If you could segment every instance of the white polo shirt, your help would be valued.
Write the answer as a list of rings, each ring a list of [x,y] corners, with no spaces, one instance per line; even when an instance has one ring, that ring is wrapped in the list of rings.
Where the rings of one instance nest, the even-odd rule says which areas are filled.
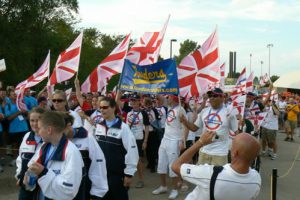
[[[259,173],[255,170],[249,168],[249,172],[246,174],[242,174],[238,173],[231,168],[230,163],[223,166],[224,168],[217,177],[215,185],[214,193],[215,199],[230,200],[251,200],[256,199],[260,191],[261,183],[261,178]],[[185,200],[210,200],[210,181],[213,171],[213,165],[209,165],[207,164],[203,165],[199,165],[183,164],[180,169],[180,173],[183,179],[187,181],[196,185],[196,188],[190,193],[188,195]]]

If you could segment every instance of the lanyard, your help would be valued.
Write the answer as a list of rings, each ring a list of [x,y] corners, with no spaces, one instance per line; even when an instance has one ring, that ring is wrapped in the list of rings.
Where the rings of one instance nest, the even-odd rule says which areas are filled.
[[[47,147],[46,159],[45,157],[44,166],[46,167],[49,161],[50,160],[51,160],[54,155],[55,151],[56,151],[56,147],[53,147],[53,149],[50,155],[49,155],[51,147],[53,146],[51,145],[48,149]]]
[[[218,109],[216,113],[215,112],[211,118],[210,116],[212,108],[211,110],[211,107],[207,116],[207,121],[208,119],[207,123],[212,123],[215,117],[216,117],[223,107],[223,106],[219,109]]]

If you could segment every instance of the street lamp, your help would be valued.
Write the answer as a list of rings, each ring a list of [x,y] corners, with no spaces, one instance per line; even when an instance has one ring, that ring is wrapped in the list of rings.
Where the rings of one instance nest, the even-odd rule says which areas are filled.
[[[269,48],[269,77],[271,77],[270,70],[270,61],[271,51],[271,47],[273,47],[273,44],[267,44],[267,48]]]
[[[250,74],[251,72],[251,64],[252,54],[250,52]]]
[[[263,61],[259,62],[261,63],[261,78],[262,76],[262,69]]]
[[[172,58],[172,42],[177,42],[177,39],[171,39],[170,42],[170,58]]]

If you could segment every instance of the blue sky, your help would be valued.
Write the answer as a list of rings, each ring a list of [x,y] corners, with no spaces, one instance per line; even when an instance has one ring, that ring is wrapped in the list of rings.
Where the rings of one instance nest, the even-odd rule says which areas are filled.
[[[161,30],[169,14],[171,15],[167,30],[161,51],[163,57],[168,59],[170,52],[170,39],[174,38],[177,39],[177,43],[173,43],[173,53],[178,54],[180,43],[187,39],[191,39],[201,45],[213,31],[217,24],[218,30],[220,54],[221,62],[229,63],[229,51],[237,51],[237,70],[241,71],[244,66],[249,72],[250,58],[252,53],[251,66],[257,77],[261,72],[261,66],[260,62],[263,61],[263,73],[268,72],[269,62],[269,52],[267,46],[270,43],[274,45],[271,49],[271,75],[280,75],[300,68],[300,1],[294,0],[201,0],[94,0],[79,0],[79,13],[81,21],[79,27],[97,27],[102,33],[113,34],[126,34],[132,31],[132,39],[138,39],[145,31],[157,31]]]

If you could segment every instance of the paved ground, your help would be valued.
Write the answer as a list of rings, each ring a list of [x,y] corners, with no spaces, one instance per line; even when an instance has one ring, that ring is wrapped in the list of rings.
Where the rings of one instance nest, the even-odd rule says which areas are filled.
[[[285,136],[284,134],[280,132],[277,137],[279,151],[278,154],[278,159],[274,160],[270,160],[267,156],[262,158],[262,167],[261,171],[262,181],[262,188],[258,200],[270,200],[270,177],[273,168],[278,168],[278,175],[281,176],[285,174],[288,170],[292,164],[297,152],[300,147],[300,137],[295,137],[295,142],[284,142],[283,140]],[[300,200],[299,193],[300,175],[299,171],[300,167],[300,161],[295,161],[293,168],[287,176],[278,179],[277,194],[277,200]],[[152,190],[154,190],[159,184],[159,176],[155,173],[149,173],[147,170],[145,181],[146,179],[145,188],[141,189],[132,188],[129,193],[131,200],[155,200],[168,199],[168,194],[157,195],[157,196],[151,194]],[[15,185],[15,181],[13,177],[15,171],[15,167],[9,167],[8,165],[9,159],[6,158],[5,160],[1,160],[0,162],[6,164],[4,168],[6,170],[0,174],[0,200],[10,200],[17,199],[17,188]],[[178,200],[183,200],[188,192],[180,192],[180,197],[179,195]],[[297,158],[300,158],[299,154]],[[190,186],[191,189],[194,186]]]

